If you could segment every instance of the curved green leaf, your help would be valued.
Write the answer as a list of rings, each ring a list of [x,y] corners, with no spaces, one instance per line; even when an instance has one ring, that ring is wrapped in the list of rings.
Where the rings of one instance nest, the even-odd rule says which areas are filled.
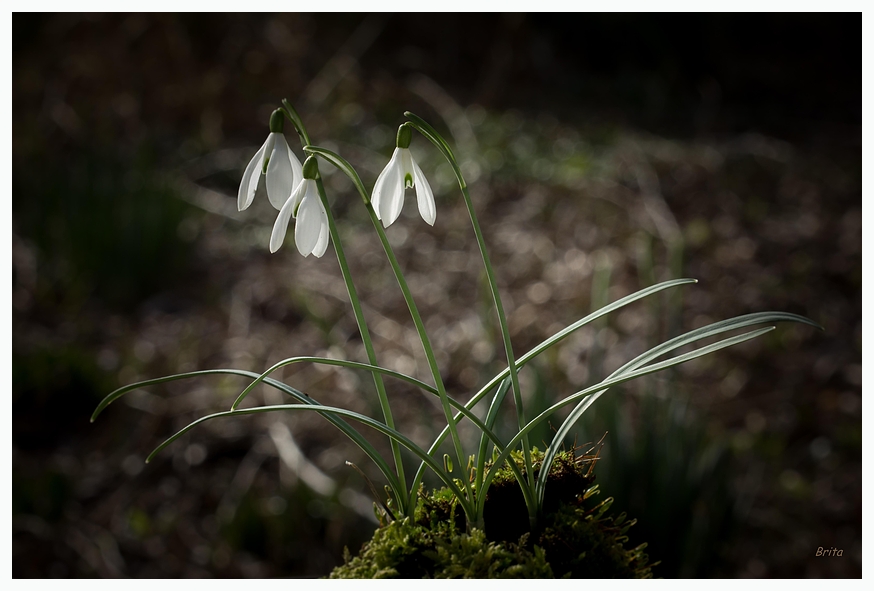
[[[238,410],[238,406],[259,383],[266,379],[268,375],[282,367],[299,362],[311,362],[326,365],[339,366],[388,375],[407,382],[427,392],[439,397],[439,393],[437,389],[417,379],[402,373],[376,366],[359,362],[319,357],[293,357],[278,362],[261,374],[243,390],[231,407],[231,411]],[[484,436],[496,443],[497,448],[503,449],[498,438],[492,431],[490,427],[485,424],[470,410],[466,408],[464,404],[447,395],[448,403],[458,410],[459,414],[470,420],[476,427],[480,429]]]
[[[409,383],[429,392],[436,394],[436,389],[421,381],[405,374],[370,364],[345,360],[311,356],[300,356],[285,359],[276,363],[260,375],[243,390],[231,406],[230,410],[235,410],[261,381],[275,371],[285,366],[297,363],[308,362],[325,365],[345,367],[353,369],[360,369],[374,373],[378,373],[390,376]]]
[[[220,368],[222,369],[203,370],[188,372],[142,381],[119,388],[104,398],[92,416],[91,422],[110,404],[126,393],[141,388],[162,383],[206,375],[238,375],[253,379],[258,378],[259,374],[244,370]],[[400,484],[392,470],[379,453],[362,435],[343,420],[331,415],[322,415],[362,449],[381,471],[393,490],[400,491]],[[288,385],[271,378],[265,378],[264,383],[283,392],[305,404],[317,406],[318,402],[306,394]]]
[[[675,337],[647,351],[628,362],[611,374],[608,379],[634,371],[651,361],[665,354],[696,341],[730,331],[757,324],[784,321],[798,322],[822,329],[820,325],[802,316],[784,312],[760,312],[740,316],[710,324]],[[553,443],[545,453],[541,475],[548,472],[562,442],[576,423],[591,404],[605,392],[606,388],[597,392],[589,399],[581,401],[568,416],[556,432]],[[545,493],[546,481],[539,477],[536,486],[536,494],[541,504]]]
[[[686,284],[697,283],[696,279],[685,278],[666,281],[640,290],[603,307],[572,324],[543,341],[516,360],[516,368],[520,369],[537,356],[577,330],[603,316],[638,300],[649,296],[668,288]],[[509,377],[509,366],[497,374],[466,403],[466,408],[471,409],[490,391],[502,380]],[[432,454],[444,442],[448,432],[448,428],[444,427],[430,448]],[[424,473],[424,465],[420,465],[413,481],[414,490],[418,486]],[[458,414],[454,419],[459,420],[460,416]]]
[[[679,356],[632,371],[606,379],[599,383],[578,392],[552,405],[529,422],[508,444],[496,460],[496,465],[506,461],[513,447],[519,443],[524,435],[532,430],[559,409],[569,404],[580,400],[589,397],[588,404],[593,401],[592,393],[607,389],[612,386],[629,381],[638,377],[666,369],[727,347],[749,340],[774,329],[774,327],[767,327],[722,340]],[[492,471],[485,476],[483,487],[487,489],[493,476]],[[542,466],[541,474],[546,473]]]
[[[511,383],[507,377],[501,384],[491,402],[486,416],[485,423],[489,428],[493,427],[497,417],[499,409],[508,391]],[[487,441],[485,434],[481,434],[476,463],[475,479],[476,485],[476,490],[480,490],[485,466],[487,447]]]
[[[302,404],[289,404],[285,405],[273,405],[219,412],[199,418],[183,428],[163,442],[148,455],[147,464],[157,454],[180,437],[201,423],[217,418],[282,411],[308,410],[317,412],[323,416],[330,416],[334,415],[351,418],[380,432],[401,444],[423,460],[454,493],[468,516],[472,519],[472,510],[462,492],[454,481],[430,455],[412,441],[397,431],[380,422],[361,414],[341,408],[320,405]]]

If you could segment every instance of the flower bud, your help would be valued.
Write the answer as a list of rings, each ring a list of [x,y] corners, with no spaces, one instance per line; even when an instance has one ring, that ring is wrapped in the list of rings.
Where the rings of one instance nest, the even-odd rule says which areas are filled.
[[[269,124],[269,128],[271,133],[282,133],[284,125],[284,114],[282,109],[277,109],[273,111],[270,117]]]
[[[318,178],[319,174],[318,164],[316,156],[312,155],[307,158],[303,164],[303,179],[310,179],[314,180]]]
[[[412,132],[411,128],[408,123],[404,123],[398,128],[396,143],[396,147],[405,149],[409,148],[411,142]]]

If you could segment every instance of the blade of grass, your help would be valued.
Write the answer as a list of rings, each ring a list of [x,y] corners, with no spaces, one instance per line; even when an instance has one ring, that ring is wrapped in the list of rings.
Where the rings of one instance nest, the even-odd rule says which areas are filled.
[[[285,359],[276,363],[260,375],[243,390],[231,406],[230,410],[236,410],[253,389],[265,378],[275,371],[283,367],[297,363],[308,362],[325,365],[337,366],[368,371],[390,376],[409,383],[429,392],[438,394],[435,388],[417,379],[405,374],[370,364],[345,360],[310,356],[300,356]]]
[[[305,397],[313,401],[311,397],[281,382],[268,378],[269,373],[286,365],[302,362],[310,362],[324,365],[345,367],[379,373],[400,379],[417,386],[424,391],[437,396],[438,392],[434,387],[405,374],[384,368],[358,362],[318,357],[296,357],[280,361],[261,375],[244,370],[226,369],[202,370],[171,375],[138,382],[119,388],[108,395],[101,401],[92,416],[91,423],[110,404],[125,394],[134,390],[177,380],[213,374],[225,374],[238,375],[255,378],[243,392],[249,393],[258,383],[264,383],[276,388],[283,389],[297,398]],[[483,438],[492,441],[499,449],[503,449],[499,439],[491,429],[492,425],[486,424],[460,402],[453,398],[449,397],[450,404],[458,410],[460,414],[469,419],[483,434]],[[232,406],[231,410],[238,410]]]
[[[450,475],[446,473],[441,465],[437,462],[423,449],[399,432],[374,419],[346,409],[328,406],[305,404],[286,404],[255,407],[230,411],[223,411],[202,417],[190,423],[164,441],[150,453],[146,461],[148,463],[161,451],[180,437],[195,427],[207,421],[217,418],[284,411],[313,411],[325,416],[339,416],[353,419],[391,438],[411,451],[430,467],[444,483],[455,494],[468,517],[472,519],[472,508],[464,495]]]
[[[495,422],[501,405],[511,385],[510,379],[505,379],[501,384],[491,402],[486,416],[485,423],[487,427],[493,428]],[[480,437],[478,452],[476,460],[475,479],[475,488],[478,492],[481,487],[485,466],[487,449],[488,443],[484,432]]]
[[[517,369],[520,369],[534,358],[582,327],[603,316],[636,301],[668,288],[686,284],[698,283],[695,279],[685,278],[667,281],[643,289],[622,298],[588,315],[548,338],[519,358],[516,363]],[[472,397],[465,405],[468,409],[472,408],[490,391],[502,380],[507,378],[509,374],[509,367],[497,374]],[[435,440],[431,448],[432,454],[444,442],[448,432],[445,427]],[[420,465],[413,481],[414,491],[418,488],[424,473],[424,465]],[[456,416],[456,421],[461,417]]]
[[[813,326],[822,329],[819,325],[802,316],[783,312],[759,312],[717,322],[688,332],[665,342],[643,353],[616,370],[610,377],[619,376],[634,371],[655,359],[676,349],[701,339],[752,325],[780,321],[793,321]],[[544,469],[547,474],[563,440],[588,408],[605,390],[596,393],[591,399],[582,401],[568,416],[556,432],[553,443],[546,452],[543,462]],[[545,493],[546,481],[538,479],[536,493],[541,502]]]
[[[236,375],[256,379],[260,374],[244,370],[221,368],[217,369],[193,371],[142,381],[119,388],[104,398],[98,406],[91,418],[91,422],[110,404],[126,393],[137,389],[168,382],[207,375]],[[357,431],[345,421],[327,413],[324,417],[360,447],[377,466],[383,474],[392,490],[397,490],[400,484],[393,471],[384,460],[377,450]],[[288,385],[271,378],[265,378],[264,383],[279,390],[305,404],[318,406],[318,402],[308,395]]]
[[[754,338],[774,329],[774,327],[767,327],[722,340],[679,356],[632,371],[606,379],[599,383],[578,392],[558,402],[545,410],[526,425],[508,444],[496,460],[496,465],[508,459],[512,447],[517,445],[523,436],[562,407],[588,397],[588,404],[592,403],[594,397],[590,395],[601,390],[605,390],[615,385],[677,365],[716,351]],[[493,477],[493,472],[489,472],[485,477],[483,487],[487,489]],[[547,473],[541,467],[541,474]]]
[[[263,381],[273,372],[282,367],[301,362],[309,362],[332,366],[338,366],[378,373],[390,376],[407,382],[426,392],[439,397],[439,392],[435,387],[403,373],[359,362],[319,357],[308,357],[304,356],[285,359],[277,363],[260,375],[242,391],[230,410],[237,410],[239,405],[257,385]],[[469,409],[462,403],[451,397],[447,396],[450,405],[457,409],[463,416],[469,420],[482,431],[484,437],[497,441],[489,426],[484,423]]]

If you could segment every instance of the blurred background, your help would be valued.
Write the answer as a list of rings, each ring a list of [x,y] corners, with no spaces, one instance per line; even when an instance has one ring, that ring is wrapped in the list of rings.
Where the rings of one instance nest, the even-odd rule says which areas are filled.
[[[97,401],[121,384],[182,371],[229,367],[259,372],[286,356],[313,355],[365,359],[332,248],[323,259],[299,257],[290,238],[275,256],[266,250],[275,214],[261,188],[251,209],[236,212],[236,192],[244,166],[266,136],[268,115],[286,97],[296,106],[316,143],[338,151],[356,166],[368,187],[386,162],[405,109],[425,117],[454,144],[476,203],[502,291],[517,356],[600,305],[659,281],[688,275],[701,281],[634,304],[567,339],[521,372],[530,413],[591,383],[655,343],[710,322],[749,312],[779,310],[804,314],[826,330],[785,324],[762,338],[616,390],[598,400],[575,432],[578,446],[607,437],[596,472],[602,491],[639,522],[630,532],[632,543],[646,541],[660,577],[861,577],[861,15],[271,15],[13,15],[12,561],[14,577],[323,577],[376,528],[368,483],[343,462],[353,461],[381,489],[383,481],[361,452],[313,415],[250,417],[206,424],[170,447],[148,466],[142,460],[159,442],[196,417],[226,408],[247,382],[233,375],[181,381],[130,393],[89,425]],[[388,232],[426,321],[450,393],[464,400],[503,365],[501,347],[470,226],[450,170],[430,144],[416,136],[411,146],[438,198],[436,225],[422,223],[412,202]],[[321,169],[382,364],[431,380],[410,319],[359,198],[346,178],[324,164]],[[276,376],[322,401],[379,416],[371,379],[355,372],[298,365]],[[442,425],[438,406],[401,383],[387,382],[399,425],[412,439],[425,444]],[[280,395],[258,389],[252,401],[277,403]],[[818,547],[842,549],[841,557],[814,557]],[[533,439],[547,442],[554,422]],[[382,450],[386,441],[365,433]]]

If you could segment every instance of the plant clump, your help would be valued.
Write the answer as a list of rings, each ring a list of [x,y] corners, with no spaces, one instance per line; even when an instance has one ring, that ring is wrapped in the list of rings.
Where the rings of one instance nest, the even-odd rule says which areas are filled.
[[[128,392],[150,385],[211,374],[241,375],[253,379],[226,410],[199,417],[168,438],[148,456],[147,461],[199,424],[219,418],[278,412],[317,413],[349,437],[377,466],[391,491],[393,509],[386,503],[386,515],[395,521],[383,527],[365,552],[374,554],[362,562],[349,561],[348,570],[362,576],[542,576],[547,566],[554,576],[649,576],[643,547],[625,550],[625,531],[633,522],[606,516],[611,499],[589,508],[585,501],[594,494],[592,468],[598,456],[556,454],[584,412],[611,387],[758,337],[775,328],[768,326],[726,338],[661,361],[656,360],[697,341],[758,324],[789,320],[819,326],[804,317],[780,312],[753,313],[706,325],[670,339],[630,360],[601,381],[558,400],[526,423],[523,405],[524,396],[518,376],[520,368],[580,328],[615,310],[661,291],[696,282],[689,278],[672,279],[644,288],[604,306],[553,334],[519,358],[515,355],[497,281],[462,168],[448,143],[429,123],[409,111],[398,129],[395,151],[370,193],[352,165],[336,152],[313,144],[297,111],[286,99],[270,116],[268,138],[246,166],[238,192],[238,210],[245,210],[254,201],[262,175],[270,203],[279,210],[271,235],[270,252],[279,251],[293,218],[295,246],[302,256],[322,257],[332,243],[368,362],[309,356],[286,357],[261,373],[225,368],[186,372],[125,385],[106,396],[93,413],[92,421],[112,402]],[[408,148],[414,131],[430,142],[444,157],[454,174],[472,224],[503,341],[507,364],[463,404],[448,394],[429,335],[385,229],[399,219],[406,189],[415,187],[420,214],[427,224],[434,225],[437,213],[429,183]],[[435,385],[380,365],[319,171],[320,160],[342,171],[357,189],[384,250],[414,324]],[[303,362],[371,372],[382,416],[381,420],[343,407],[322,405],[307,393],[269,376],[280,368]],[[384,379],[388,374],[438,398],[447,426],[424,448],[410,439],[395,423]],[[529,435],[558,410],[575,404],[558,428],[545,454],[532,449]],[[508,392],[516,407],[517,430],[505,444],[492,431]],[[277,389],[292,399],[292,403],[240,406],[260,383]],[[468,454],[456,428],[462,417],[475,424],[480,433],[479,454]],[[389,438],[392,458],[385,458],[349,421],[364,425]],[[286,118],[297,133],[306,156],[302,165],[283,136]],[[429,468],[448,488],[429,496],[422,492],[422,479]],[[403,469],[402,448],[411,451],[421,462],[410,482]],[[490,395],[489,412],[481,420],[471,410]],[[441,446],[452,444],[454,458],[445,453],[442,467],[435,457]],[[452,474],[453,459],[471,475],[467,481]],[[496,446],[491,467],[484,456],[490,444]]]
[[[420,490],[415,515],[383,524],[355,558],[346,551],[345,564],[334,569],[329,578],[650,578],[652,565],[644,551],[646,544],[628,549],[626,533],[636,520],[627,520],[624,513],[615,517],[608,514],[613,498],[595,504],[591,498],[598,493],[592,469],[598,456],[576,456],[572,450],[558,453],[549,474],[548,498],[544,502],[545,512],[533,532],[529,526],[524,500],[512,471],[505,464],[496,474],[485,501],[484,529],[467,528],[464,516],[453,493],[445,487],[427,494]],[[532,449],[533,469],[538,471],[544,453]],[[511,458],[520,465],[523,459],[519,453]]]

